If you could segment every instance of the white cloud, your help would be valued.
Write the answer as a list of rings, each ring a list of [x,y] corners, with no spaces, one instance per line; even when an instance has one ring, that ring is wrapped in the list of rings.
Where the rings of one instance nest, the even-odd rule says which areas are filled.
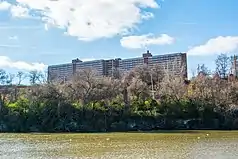
[[[45,24],[44,27],[44,28],[47,32],[49,29],[48,24]]]
[[[160,8],[155,0],[53,0],[16,0],[16,1],[20,7],[25,8],[24,13],[28,13],[31,11],[36,12],[41,15],[43,22],[47,24],[46,26],[51,26],[61,28],[66,30],[67,35],[74,36],[81,40],[87,41],[94,40],[101,38],[108,38],[120,34],[128,33],[133,29],[140,23],[144,20],[154,17],[151,12],[147,12],[142,9],[149,8]],[[25,10],[29,10],[28,12]]]
[[[29,63],[22,61],[14,61],[9,58],[10,57],[4,56],[0,56],[0,68],[12,68],[20,70],[27,70],[25,71],[35,70],[44,71],[47,67],[48,66],[42,63]]]
[[[82,58],[84,59],[79,59],[84,62],[89,61],[93,61],[97,59],[94,58]]]
[[[159,36],[153,36],[153,34],[145,34],[147,35],[135,36],[130,36],[124,37],[120,40],[121,46],[126,48],[135,49],[143,48],[150,45],[165,45],[172,44],[175,40],[174,38],[169,36],[170,35],[164,34],[163,34]]]
[[[0,44],[0,48],[21,48],[21,46],[19,45],[13,45],[9,44],[11,45],[7,44]]]
[[[188,55],[209,55],[213,54],[228,53],[232,53],[238,50],[238,36],[221,36],[208,40],[205,44],[198,46],[193,47],[188,51]]]
[[[3,10],[8,10],[11,6],[11,4],[5,1],[1,1],[3,2],[0,2],[0,11]]]
[[[8,39],[11,40],[18,40],[18,36],[9,36]]]
[[[36,47],[34,46],[29,46],[25,47],[20,45],[6,44],[0,44],[0,48],[5,48],[16,49],[20,48],[31,49],[36,49]]]
[[[0,29],[7,29],[5,30],[12,29],[42,29],[45,27],[41,26],[32,26],[34,25],[30,26],[32,25],[22,26],[18,26],[4,25],[0,25]]]
[[[26,18],[32,17],[29,15],[29,9],[21,6],[19,5],[15,5],[17,6],[12,5],[11,8],[11,13],[13,17]]]

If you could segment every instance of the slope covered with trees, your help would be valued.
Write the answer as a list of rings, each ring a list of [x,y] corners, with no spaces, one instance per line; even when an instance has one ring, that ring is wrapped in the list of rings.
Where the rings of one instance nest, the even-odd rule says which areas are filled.
[[[229,77],[226,70],[217,59],[217,68],[216,73],[211,74],[205,66],[199,67],[199,74],[190,81],[185,80],[181,77],[175,77],[158,66],[151,69],[145,66],[141,66],[125,74],[121,74],[119,78],[97,77],[94,70],[88,69],[79,71],[70,81],[63,83],[48,83],[43,80],[42,75],[33,71],[28,76],[31,85],[26,87],[21,87],[11,84],[11,76],[1,69],[0,74],[0,79],[1,85],[0,90],[0,131],[9,132],[83,132],[116,131],[152,130],[165,129],[238,129],[238,81],[232,76]],[[24,77],[23,73],[17,73],[19,85]],[[219,59],[222,63],[226,60]]]

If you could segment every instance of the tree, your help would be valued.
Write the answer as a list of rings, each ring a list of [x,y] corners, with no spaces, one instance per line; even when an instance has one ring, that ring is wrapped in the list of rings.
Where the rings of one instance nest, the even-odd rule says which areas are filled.
[[[43,74],[40,72],[36,70],[32,70],[34,71],[30,71],[28,75],[30,83],[33,85],[37,84],[37,82],[42,82]]]
[[[26,74],[24,72],[20,71],[18,71],[16,77],[17,75],[18,81],[18,85],[21,85],[22,81],[26,78]]]
[[[202,74],[206,76],[207,76],[211,75],[211,71],[208,69],[209,68],[204,65],[206,64],[201,64],[203,65],[198,65],[197,70],[198,73],[197,74],[203,73]]]
[[[141,97],[145,98],[148,94],[152,93],[152,96],[154,96],[152,91],[155,91],[155,88],[159,88],[159,86],[165,75],[164,69],[158,64],[151,67],[147,65],[139,66],[130,71],[132,77],[131,79],[130,86],[127,87],[130,88],[131,92],[138,92],[135,94],[139,95],[137,94],[144,95]],[[141,89],[141,92],[135,91],[139,89]]]
[[[42,83],[47,83],[48,81],[48,71],[44,71],[44,73],[42,73]]]
[[[11,87],[10,89],[8,85],[11,85],[13,80],[14,76],[13,74],[8,74],[5,70],[1,69],[0,70],[0,84],[1,86],[2,84],[2,88],[0,85],[0,111],[1,111],[3,105],[4,105],[6,95],[11,93]]]
[[[1,69],[0,70],[0,84],[3,85],[6,83],[7,75],[5,71]],[[3,100],[2,90],[0,90],[0,113],[3,105],[3,102],[4,98]],[[0,87],[1,89],[3,88],[1,87]]]
[[[131,72],[133,73],[135,77],[141,80],[141,81],[146,83],[149,84],[151,83],[151,75],[150,77],[151,73],[151,68],[147,67],[149,66],[144,65],[143,66],[139,66],[134,68]]]
[[[122,91],[124,104],[125,104],[125,110],[127,111],[129,109],[130,105],[129,95],[128,91],[128,87],[129,87],[131,83],[133,78],[135,77],[135,73],[132,71],[128,72],[124,73],[124,74],[120,80],[121,80]]]
[[[13,83],[14,77],[15,79],[15,74],[11,74],[11,72],[8,76],[7,84],[12,85]]]
[[[145,100],[147,96],[148,97],[149,97],[149,93],[150,94],[148,89],[148,85],[139,78],[135,77],[134,77],[131,82],[130,86],[128,88],[129,91],[131,96],[133,97],[137,97],[133,100],[137,100],[141,99]]]
[[[95,94],[94,93],[94,89],[96,89],[98,82],[98,78],[96,77],[97,73],[96,71],[90,68],[86,68],[88,69],[80,70],[74,75],[72,80],[71,83],[67,84],[68,86],[68,88],[70,88],[72,92],[72,96],[74,100],[79,101],[81,100],[82,104],[84,105],[88,103],[92,99]]]
[[[161,95],[169,99],[169,101],[176,102],[178,102],[184,98],[187,94],[187,89],[185,84],[184,83],[184,79],[181,77],[176,77],[166,76],[162,82],[161,83],[161,89],[159,90]]]
[[[1,69],[0,70],[0,84],[3,85],[7,84],[8,78],[8,76],[5,70]]]
[[[229,69],[230,63],[230,58],[225,54],[220,54],[217,58],[215,62],[216,64],[216,71],[219,75],[221,78],[227,78],[228,76],[228,72],[230,68]]]
[[[121,88],[121,84],[119,80],[117,79],[116,79],[109,77],[105,77],[100,80],[99,80],[97,85],[95,89],[94,90],[94,99],[99,101],[101,100],[105,100],[109,101],[115,99],[119,94],[120,96]]]
[[[153,81],[155,81],[155,85],[156,84],[160,83],[163,79],[165,75],[164,69],[161,69],[163,68],[159,65],[154,65],[152,68],[151,72],[153,76]]]

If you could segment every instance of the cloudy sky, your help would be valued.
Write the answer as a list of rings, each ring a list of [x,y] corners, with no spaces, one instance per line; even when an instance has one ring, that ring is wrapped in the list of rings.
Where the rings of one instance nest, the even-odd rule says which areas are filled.
[[[167,53],[180,52],[188,52],[188,58],[189,72],[194,71],[197,65],[203,63],[212,68],[214,67],[214,60],[217,55],[221,53],[234,54],[238,51],[238,1],[236,0],[0,0],[0,68],[8,70],[20,70],[45,69],[48,65],[72,62],[70,61],[74,58],[79,58],[83,60],[122,57],[120,58],[138,57],[148,48],[154,55]]]

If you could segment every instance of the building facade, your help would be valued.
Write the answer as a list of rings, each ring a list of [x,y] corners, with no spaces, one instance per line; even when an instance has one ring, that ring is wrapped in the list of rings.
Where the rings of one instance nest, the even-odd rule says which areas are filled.
[[[49,66],[48,69],[48,80],[52,81],[53,80],[57,80],[64,81],[70,79],[77,71],[88,68],[93,68],[97,72],[99,76],[117,76],[118,73],[128,71],[138,66],[146,65],[150,67],[154,65],[158,65],[166,71],[167,71],[175,75],[183,75],[186,79],[187,77],[187,57],[186,53],[178,53],[162,55],[158,55],[154,56],[148,51],[142,55],[142,57],[133,58],[125,59],[119,59],[121,58],[106,60],[100,60],[88,61],[84,62],[78,59],[76,59],[72,60],[72,63],[66,64]]]
[[[48,81],[58,80],[62,81],[66,81],[70,79],[71,79],[71,78],[73,74],[73,65],[70,63],[66,64],[54,65],[48,67]]]
[[[233,74],[236,78],[238,75],[238,60],[237,62],[238,58],[237,59],[238,56],[236,55],[235,55],[231,57],[231,72],[230,70],[231,74]]]

